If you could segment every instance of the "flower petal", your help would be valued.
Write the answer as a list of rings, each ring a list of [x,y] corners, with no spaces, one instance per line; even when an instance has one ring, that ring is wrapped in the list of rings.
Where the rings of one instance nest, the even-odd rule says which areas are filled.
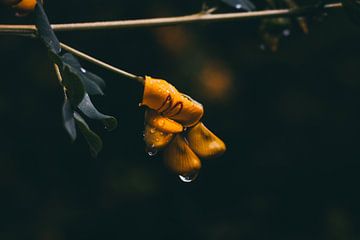
[[[182,175],[186,175],[200,170],[201,166],[201,161],[191,149],[188,145],[183,137],[178,133],[173,140],[165,150],[164,155],[165,164],[173,171],[177,174]]]
[[[144,140],[148,149],[157,149],[155,150],[161,149],[168,145],[169,143],[172,139],[174,135],[175,134],[163,132],[149,125],[147,125],[145,126],[144,135]]]
[[[182,124],[183,126],[188,127],[195,125],[199,121],[203,115],[203,106],[199,103],[190,98],[185,95],[180,93],[175,87],[164,80],[152,78],[146,75],[145,80],[144,92],[142,104],[147,106],[152,109],[164,116],[174,120]]]
[[[186,138],[188,142],[190,147],[199,157],[204,158],[209,158],[221,155],[226,151],[226,146],[224,142],[208,129],[205,126],[202,122],[200,122],[190,129],[187,133]]]
[[[175,121],[168,118],[162,116],[155,111],[150,109],[147,109],[145,113],[145,122],[151,126],[162,132],[169,133],[179,133],[183,131],[183,126]]]

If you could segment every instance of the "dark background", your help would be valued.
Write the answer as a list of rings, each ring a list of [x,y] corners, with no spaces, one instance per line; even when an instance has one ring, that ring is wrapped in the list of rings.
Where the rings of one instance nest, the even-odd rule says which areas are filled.
[[[227,143],[228,150],[224,156],[216,159],[203,161],[203,169],[195,183],[185,184],[165,168],[160,153],[154,157],[147,156],[142,138],[143,124],[143,110],[137,106],[141,100],[142,90],[139,84],[83,61],[83,66],[103,77],[107,83],[106,96],[94,99],[101,112],[115,115],[120,122],[116,132],[108,133],[97,122],[90,122],[104,140],[104,149],[97,159],[92,159],[82,136],[72,145],[62,125],[61,110],[63,95],[43,46],[37,39],[0,35],[0,137],[0,240],[25,239],[52,240],[75,239],[226,239],[360,239],[359,151],[360,53],[360,29],[350,21],[342,10],[333,10],[321,21],[309,20],[309,34],[303,34],[295,23],[289,37],[283,39],[276,53],[260,49],[262,41],[258,33],[259,20],[191,25],[167,28],[127,29],[58,33],[60,40],[116,66],[138,74],[164,78],[203,104],[206,112],[204,123]],[[46,1],[45,7],[51,22],[58,23],[140,18],[181,15],[197,12],[202,4],[198,1],[69,1]],[[1,23],[32,23],[32,17],[18,19],[5,9],[0,10]]]

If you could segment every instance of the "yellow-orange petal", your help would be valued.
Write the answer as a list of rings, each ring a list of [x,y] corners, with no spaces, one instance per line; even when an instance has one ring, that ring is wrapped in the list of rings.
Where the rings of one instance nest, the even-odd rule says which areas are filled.
[[[177,174],[182,175],[187,175],[187,174],[199,171],[201,167],[201,161],[191,149],[188,145],[185,140],[181,135],[177,134],[174,138],[172,142],[165,148],[164,153],[164,160],[167,167]]]
[[[186,138],[188,142],[190,147],[199,157],[204,158],[208,158],[218,156],[222,154],[226,151],[226,146],[224,142],[208,129],[205,126],[202,122],[199,122],[199,123],[190,129],[187,134]]]
[[[143,99],[142,104],[147,106],[152,109],[164,116],[174,120],[182,124],[183,126],[188,127],[195,125],[199,121],[203,115],[203,106],[189,97],[179,92],[174,86],[170,84],[166,81],[161,79],[157,79],[146,76],[145,79]]]
[[[35,0],[23,0],[21,1],[13,7],[20,11],[25,12],[29,12],[33,11],[36,5],[37,1]]]
[[[160,115],[155,110],[147,109],[145,113],[145,123],[155,128],[160,131],[168,133],[179,133],[183,131],[183,126],[175,121]]]
[[[172,139],[174,135],[175,134],[162,132],[151,126],[147,125],[145,126],[144,135],[144,140],[146,144],[147,148],[152,149],[161,149],[168,145]]]

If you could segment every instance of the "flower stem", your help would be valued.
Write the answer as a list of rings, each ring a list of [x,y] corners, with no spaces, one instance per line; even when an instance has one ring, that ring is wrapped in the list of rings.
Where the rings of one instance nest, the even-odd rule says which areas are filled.
[[[145,27],[153,27],[177,25],[182,24],[200,23],[218,22],[222,21],[239,20],[262,18],[284,17],[299,16],[313,13],[316,6],[308,6],[306,7],[302,7],[290,9],[285,9],[265,10],[249,12],[225,13],[212,14],[211,12],[202,12],[195,14],[173,17],[130,20],[109,21],[93,22],[79,23],[57,24],[51,25],[54,31],[73,31],[86,30],[111,29]],[[36,29],[34,25],[0,25],[0,33],[9,33],[13,32],[29,34],[36,32]],[[335,9],[342,8],[342,3],[333,3],[324,5],[323,9]]]
[[[87,54],[82,52],[67,45],[63,43],[61,43],[61,48],[75,55],[88,61],[106,69],[123,76],[137,81],[142,84],[144,84],[144,78],[120,69],[104,62]]]

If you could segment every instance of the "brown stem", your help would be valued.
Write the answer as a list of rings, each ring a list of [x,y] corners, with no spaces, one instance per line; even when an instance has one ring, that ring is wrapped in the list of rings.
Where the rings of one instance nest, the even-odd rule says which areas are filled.
[[[232,13],[228,13],[212,14],[208,12],[203,12],[196,14],[174,17],[127,20],[94,22],[79,23],[59,24],[53,24],[52,27],[55,31],[67,31],[84,30],[107,29],[132,28],[141,27],[154,27],[176,25],[182,24],[215,22],[235,20],[242,20],[259,18],[282,17],[288,17],[301,14],[311,13],[314,10],[308,7],[293,9],[286,9],[266,10],[250,12]],[[0,25],[0,32],[16,32],[27,33],[31,34],[37,31],[34,25]],[[337,9],[342,7],[342,3],[332,3],[324,6],[324,9]]]

